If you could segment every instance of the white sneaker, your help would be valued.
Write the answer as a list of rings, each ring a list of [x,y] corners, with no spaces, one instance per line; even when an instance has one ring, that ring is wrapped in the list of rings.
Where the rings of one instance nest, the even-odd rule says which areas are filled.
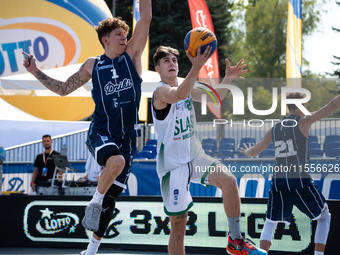
[[[102,209],[102,207],[100,204],[96,203],[91,203],[86,207],[85,211],[85,215],[82,221],[82,226],[87,229],[94,232],[98,231],[99,227],[100,217]]]

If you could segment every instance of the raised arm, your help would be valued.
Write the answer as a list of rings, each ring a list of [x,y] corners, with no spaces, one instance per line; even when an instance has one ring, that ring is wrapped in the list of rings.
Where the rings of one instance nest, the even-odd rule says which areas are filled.
[[[317,111],[312,114],[307,116],[301,120],[300,121],[299,125],[302,132],[306,132],[307,135],[308,133],[308,131],[312,124],[321,119],[327,116],[335,110],[339,108],[340,106],[340,95],[331,100],[329,103]]]
[[[248,70],[243,68],[247,67],[246,66],[246,64],[242,64],[244,60],[245,59],[241,59],[236,66],[230,66],[230,63],[228,59],[225,59],[226,63],[225,77],[224,78],[221,82],[221,84],[230,84],[233,80],[238,79],[244,80],[244,78],[240,76],[244,73],[248,72]],[[192,92],[192,97],[194,101],[200,102],[202,97],[202,93],[203,94],[207,93],[199,89],[194,89]],[[228,91],[228,88],[217,88],[216,90],[222,101]],[[209,102],[213,102],[214,101],[211,97],[207,97],[207,101]],[[216,96],[215,100],[218,101],[217,97],[213,92],[212,94],[215,98]]]
[[[182,100],[186,99],[191,92],[198,76],[200,70],[204,64],[208,60],[211,51],[211,47],[209,45],[202,54],[197,54],[197,57],[192,57],[188,50],[186,54],[190,61],[191,61],[192,65],[191,69],[182,83],[177,87],[172,87],[166,84],[157,88],[154,95],[154,106],[158,109],[162,109],[164,105],[168,104],[172,104]],[[164,61],[174,61],[172,60],[168,59],[164,57]],[[199,45],[198,52],[200,52],[200,47]]]
[[[266,133],[263,139],[254,145],[253,147],[249,145],[249,147],[245,144],[243,144],[243,147],[238,151],[249,157],[255,157],[268,147],[271,141],[272,141],[271,134],[272,129],[269,129]]]
[[[50,77],[37,67],[35,57],[31,54],[30,57],[24,58],[23,65],[26,69],[29,72],[39,80],[45,87],[61,96],[65,96],[76,90],[78,88],[82,86],[91,79],[92,75],[92,71],[95,60],[94,58],[90,58],[85,62],[83,64],[78,71],[69,77],[66,82],[61,81]]]
[[[127,45],[126,51],[131,58],[140,76],[142,71],[141,56],[146,44],[149,32],[149,27],[151,22],[152,16],[151,0],[139,0],[140,17],[136,24],[132,37],[129,41]]]

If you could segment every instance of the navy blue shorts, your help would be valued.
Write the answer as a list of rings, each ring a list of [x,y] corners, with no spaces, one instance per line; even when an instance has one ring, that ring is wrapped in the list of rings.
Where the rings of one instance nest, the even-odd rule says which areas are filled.
[[[123,139],[116,139],[112,137],[106,135],[102,135],[97,133],[98,134],[92,134],[88,136],[86,143],[89,150],[94,157],[97,161],[99,165],[104,166],[109,157],[116,155],[122,155],[125,160],[125,166],[122,172],[116,179],[114,183],[115,184],[123,188],[126,188],[126,184],[130,173],[134,154],[136,147],[136,137],[134,137]]]
[[[290,224],[292,220],[292,216],[293,204],[302,212],[307,215],[310,219],[315,220],[319,217],[326,204],[325,198],[314,183],[301,189],[288,190],[280,191],[274,191],[270,188],[269,194],[266,217],[270,220],[276,222],[283,222],[287,224]]]

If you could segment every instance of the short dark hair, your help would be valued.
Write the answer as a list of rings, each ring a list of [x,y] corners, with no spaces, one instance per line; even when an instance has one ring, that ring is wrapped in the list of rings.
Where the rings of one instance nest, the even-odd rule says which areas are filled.
[[[42,139],[49,137],[51,140],[51,136],[48,134],[44,134],[46,135],[43,135]]]
[[[305,98],[306,96],[306,94],[298,92],[293,92],[295,93],[288,93],[286,97],[286,99],[298,99]],[[293,110],[297,109],[297,106],[294,104],[287,104],[287,106],[289,110],[289,111],[293,111]]]
[[[165,57],[170,54],[171,54],[175,55],[178,60],[179,56],[179,51],[176,49],[169,46],[159,46],[155,53],[153,57],[154,66],[158,66],[160,63],[160,59],[164,58]]]
[[[118,28],[122,28],[126,31],[127,35],[129,31],[129,26],[127,25],[125,21],[123,21],[121,17],[117,17],[113,18],[110,17],[100,22],[98,26],[95,27],[95,29],[98,35],[98,38],[102,46],[104,47],[104,43],[103,45],[101,38],[105,36],[109,36],[109,35],[114,29]]]

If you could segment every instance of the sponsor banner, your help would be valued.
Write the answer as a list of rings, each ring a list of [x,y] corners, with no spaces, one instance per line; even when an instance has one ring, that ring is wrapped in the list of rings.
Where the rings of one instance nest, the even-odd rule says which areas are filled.
[[[0,14],[0,77],[12,75],[26,72],[22,64],[23,56],[22,51],[35,55],[39,67],[45,69],[59,67],[77,63],[83,63],[88,57],[100,55],[102,51],[102,47],[99,42],[94,27],[98,25],[101,20],[105,19],[111,15],[110,11],[103,0],[86,0],[82,1],[72,0],[65,1],[49,0],[0,0],[1,7]]]
[[[81,224],[85,208],[89,202],[89,197],[83,196],[34,196],[14,195],[6,196],[2,195],[0,199],[0,203],[6,206],[6,210],[0,210],[0,218],[4,219],[1,224],[4,231],[0,231],[0,246],[70,247],[84,249],[93,233],[84,229]],[[161,197],[140,197],[120,197],[102,242],[101,248],[113,248],[143,250],[166,250],[170,232],[169,218],[164,214],[162,201]],[[202,198],[194,197],[194,205],[190,210],[188,214],[187,226],[185,239],[186,251],[203,254],[223,254],[227,243],[228,223],[225,215],[221,198]],[[315,221],[311,222],[307,217],[294,207],[293,214],[293,222],[289,226],[279,223],[273,237],[273,243],[270,254],[312,254],[314,250],[314,237],[316,225]],[[253,199],[247,198],[241,200],[241,231],[244,236],[251,239],[258,245],[260,236],[264,223],[267,199]],[[336,254],[338,248],[336,244],[337,233],[340,223],[338,217],[332,217],[332,221],[325,254]],[[340,201],[327,200],[331,215],[338,215],[340,211]]]
[[[209,10],[204,0],[188,0],[189,7],[192,25],[193,28],[202,27],[209,28],[214,34],[214,29],[212,20],[210,14]],[[209,82],[212,87],[218,82],[219,78],[219,74],[218,55],[216,50],[214,54],[208,60],[201,69],[198,77],[202,79],[209,78]],[[209,109],[217,118],[221,118],[222,113],[221,112],[222,105],[218,105],[220,106],[216,108],[215,104],[210,102],[207,105]]]
[[[84,229],[80,223],[87,205],[88,201],[68,201],[34,200],[27,205],[24,211],[24,233],[30,241],[70,243],[75,242],[83,242],[87,243],[92,233]],[[162,201],[119,201],[102,242],[108,244],[167,245],[170,232],[169,217],[164,214]],[[226,245],[228,229],[227,219],[221,202],[195,202],[194,207],[189,211],[185,242],[187,247],[211,247],[224,249]],[[283,250],[293,252],[298,252],[307,248],[311,241],[311,231],[309,218],[294,208],[294,221],[290,226],[280,225],[274,235],[272,250]],[[251,238],[254,242],[259,243],[260,234],[264,224],[266,204],[260,203],[244,203],[242,207],[241,228],[242,234],[247,238]]]

